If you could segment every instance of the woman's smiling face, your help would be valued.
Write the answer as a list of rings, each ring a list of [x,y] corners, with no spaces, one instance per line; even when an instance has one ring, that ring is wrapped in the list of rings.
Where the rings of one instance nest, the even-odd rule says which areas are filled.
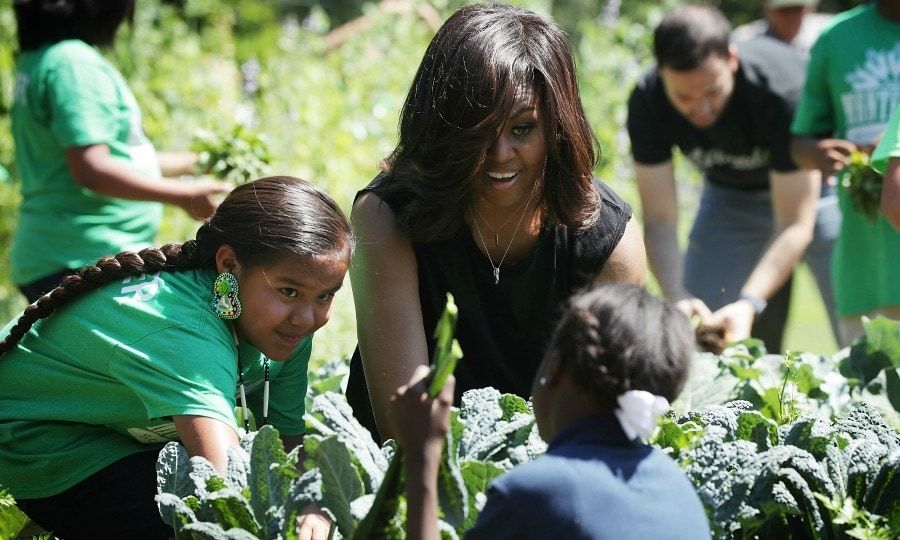
[[[545,159],[547,152],[539,94],[526,86],[518,91],[509,117],[501,128],[499,134],[486,151],[486,158],[475,181],[476,198],[481,198],[496,206],[512,208],[517,206],[527,199],[534,186],[542,177]]]
[[[334,295],[341,286],[349,265],[349,258],[342,252],[329,256],[307,256],[291,255],[273,264],[241,268],[228,245],[219,249],[226,249],[231,252],[231,257],[226,259],[239,283],[239,296],[242,306],[241,316],[234,321],[237,335],[251,344],[272,360],[285,360],[292,355],[301,341],[323,326],[329,319]]]

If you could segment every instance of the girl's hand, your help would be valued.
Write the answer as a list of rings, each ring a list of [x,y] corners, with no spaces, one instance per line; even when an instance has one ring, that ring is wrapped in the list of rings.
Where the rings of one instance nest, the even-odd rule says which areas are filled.
[[[850,161],[850,154],[859,148],[853,143],[842,139],[821,139],[815,147],[813,154],[817,168],[823,173],[823,177],[827,177],[830,175],[838,172],[848,165]]]
[[[448,378],[440,394],[433,400],[427,396],[427,377],[430,369],[426,366],[418,366],[408,384],[399,387],[391,398],[388,412],[392,430],[398,443],[411,458],[437,453],[439,458],[445,436],[449,429],[449,417],[454,395],[455,379],[452,375]]]
[[[332,522],[325,512],[320,509],[315,503],[309,503],[302,511],[297,520],[297,532],[300,540],[328,540],[332,525]]]

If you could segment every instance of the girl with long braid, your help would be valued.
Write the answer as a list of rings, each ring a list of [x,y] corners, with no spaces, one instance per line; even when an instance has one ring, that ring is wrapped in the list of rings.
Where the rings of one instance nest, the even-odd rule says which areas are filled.
[[[167,441],[179,439],[191,455],[206,456],[218,469],[224,469],[228,446],[239,444],[236,406],[250,409],[258,423],[266,421],[278,429],[288,449],[302,444],[304,404],[312,334],[328,321],[334,293],[342,286],[353,244],[349,222],[330,196],[303,180],[282,176],[261,179],[236,188],[190,241],[105,258],[69,277],[0,332],[0,484],[8,489],[31,519],[61,538],[165,538],[172,533],[161,521],[154,499],[156,491],[155,464],[159,448]],[[312,508],[299,523],[304,538],[326,538],[329,523]],[[236,397],[246,393],[246,403]]]

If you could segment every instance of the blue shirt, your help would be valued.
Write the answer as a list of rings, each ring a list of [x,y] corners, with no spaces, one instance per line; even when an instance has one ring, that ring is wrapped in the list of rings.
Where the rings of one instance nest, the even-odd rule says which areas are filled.
[[[489,488],[486,504],[475,525],[466,535],[466,540],[511,538],[522,539],[621,539],[625,538],[710,539],[709,524],[703,507],[693,487],[673,460],[657,449],[636,441],[628,440],[614,416],[585,419],[571,424],[552,441],[546,454],[532,462],[521,466],[494,481]]]

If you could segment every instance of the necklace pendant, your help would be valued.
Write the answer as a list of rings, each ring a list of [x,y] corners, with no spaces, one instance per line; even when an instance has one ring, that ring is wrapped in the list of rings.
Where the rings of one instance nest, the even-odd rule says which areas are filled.
[[[493,273],[495,285],[499,284],[500,274],[500,268],[498,267],[494,267],[493,269]]]

